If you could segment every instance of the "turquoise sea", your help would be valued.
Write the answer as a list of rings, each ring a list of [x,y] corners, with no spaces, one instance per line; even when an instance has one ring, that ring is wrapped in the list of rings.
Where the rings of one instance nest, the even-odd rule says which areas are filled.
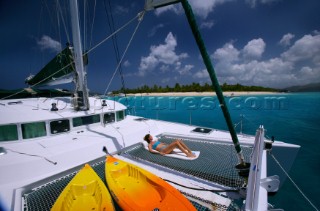
[[[229,109],[232,119],[237,131],[249,134],[254,134],[259,125],[264,125],[268,137],[275,136],[276,140],[280,140],[286,142],[296,144],[302,146],[289,173],[292,179],[299,188],[301,192],[288,179],[275,196],[269,196],[269,202],[276,208],[280,208],[286,210],[315,210],[302,195],[301,191],[316,207],[319,211],[320,203],[318,199],[320,195],[320,92],[315,93],[288,93],[271,95],[241,96],[236,95],[225,99]],[[204,97],[140,97],[117,98],[117,100],[128,106],[131,114],[150,118],[208,127],[227,130],[227,126],[220,108],[217,98],[212,96]]]

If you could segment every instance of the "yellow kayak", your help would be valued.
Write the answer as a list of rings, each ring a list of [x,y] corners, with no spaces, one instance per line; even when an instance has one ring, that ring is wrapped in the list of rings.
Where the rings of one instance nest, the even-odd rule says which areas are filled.
[[[55,203],[51,209],[53,211],[71,210],[78,211],[86,211],[90,210],[101,211],[115,211],[112,201],[112,199],[104,183],[96,173],[91,167],[90,165],[86,164],[74,177],[65,188],[59,196]]]
[[[141,168],[111,156],[107,156],[105,170],[106,178],[109,189],[112,196],[119,206],[124,210],[131,210],[135,211],[142,210],[178,210],[176,211],[196,210],[192,204],[176,189],[157,176]]]

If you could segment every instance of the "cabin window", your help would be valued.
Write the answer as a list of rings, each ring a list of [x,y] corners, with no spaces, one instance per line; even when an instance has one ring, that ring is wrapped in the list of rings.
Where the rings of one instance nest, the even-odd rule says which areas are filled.
[[[22,131],[22,135],[23,139],[26,139],[40,137],[45,136],[47,135],[46,131],[46,127],[45,122],[37,122],[33,123],[29,123],[23,124],[21,126]]]
[[[104,116],[104,124],[111,123],[115,121],[115,114],[113,113],[105,113]]]
[[[117,121],[119,121],[123,120],[125,115],[124,116],[124,111],[118,111],[117,114]]]
[[[0,127],[0,141],[9,141],[18,140],[18,138],[17,125],[3,125],[1,126]]]
[[[54,121],[50,122],[51,135],[52,134],[54,134],[66,132],[70,131],[70,127],[69,120],[65,119],[66,120],[62,120]]]
[[[81,117],[73,118],[73,127],[79,127],[77,126],[87,125],[100,122],[100,115],[93,115],[89,116],[85,116]]]

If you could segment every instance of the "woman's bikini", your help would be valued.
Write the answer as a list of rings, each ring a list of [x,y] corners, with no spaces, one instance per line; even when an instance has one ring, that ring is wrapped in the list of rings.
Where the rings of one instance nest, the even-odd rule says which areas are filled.
[[[156,141],[152,146],[152,149],[155,150],[156,150],[156,149],[159,144],[161,144],[161,142],[160,141]],[[164,143],[164,145],[160,147],[159,152],[160,152],[166,148],[167,147]]]

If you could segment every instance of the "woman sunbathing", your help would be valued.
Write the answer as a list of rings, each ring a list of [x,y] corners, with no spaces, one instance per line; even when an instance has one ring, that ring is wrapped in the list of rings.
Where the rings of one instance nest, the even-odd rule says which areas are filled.
[[[150,152],[154,152],[154,150],[158,151],[161,155],[170,154],[175,148],[179,149],[184,153],[185,153],[187,157],[196,157],[188,147],[184,144],[182,140],[177,140],[179,139],[174,140],[172,143],[168,144],[163,143],[157,140],[153,140],[153,139],[152,135],[148,134],[146,135],[145,135],[144,139],[148,144],[148,148]]]

